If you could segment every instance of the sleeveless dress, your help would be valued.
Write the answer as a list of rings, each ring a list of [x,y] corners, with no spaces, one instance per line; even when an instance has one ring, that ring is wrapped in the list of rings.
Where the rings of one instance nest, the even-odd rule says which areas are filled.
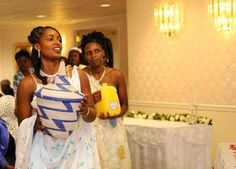
[[[131,169],[131,163],[130,154],[128,146],[126,131],[122,121],[122,117],[118,117],[120,118],[113,119],[109,119],[105,120],[97,118],[95,122],[95,128],[97,141],[99,152],[101,167],[103,169]],[[92,76],[88,74],[87,74],[90,84],[92,94],[93,93],[101,88],[101,85],[100,85],[98,80],[97,80]]]
[[[93,123],[87,123],[80,117],[78,112],[78,120],[69,134],[65,137],[53,137],[49,135],[44,135],[41,131],[37,131],[33,136],[33,126],[36,117],[33,116],[28,119],[26,119],[21,123],[20,128],[26,128],[19,131],[23,131],[23,136],[21,135],[17,144],[17,154],[19,157],[16,164],[16,169],[76,169],[100,169],[100,165],[96,140],[93,129]],[[67,80],[76,88],[80,91],[80,84],[78,71],[74,68],[72,72],[72,77]],[[37,99],[35,95],[31,104],[34,109],[38,109]],[[22,154],[23,148],[18,146],[23,143],[29,149],[24,151],[24,157]],[[36,93],[42,89],[44,85],[40,84],[36,82],[37,86]],[[75,110],[73,111],[79,112],[79,110]],[[73,109],[73,105],[71,108]],[[26,141],[26,143],[23,142]]]

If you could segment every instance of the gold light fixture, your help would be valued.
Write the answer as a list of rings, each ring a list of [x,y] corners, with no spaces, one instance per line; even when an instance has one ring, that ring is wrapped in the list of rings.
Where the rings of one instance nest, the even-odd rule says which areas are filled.
[[[170,4],[166,2],[162,3],[164,4],[160,4],[160,6],[156,8],[155,9],[154,15],[155,19],[155,25],[159,25],[160,29],[160,30],[164,35],[169,36],[175,36],[180,29],[181,21],[180,6],[177,4]]]
[[[208,6],[208,11],[212,18],[214,22],[215,28],[216,26],[217,31],[222,32],[227,32],[229,33],[235,31],[236,8],[235,4],[236,6],[235,0],[211,0],[209,5]]]
[[[76,35],[76,42],[79,43],[81,42],[81,38],[80,35]]]

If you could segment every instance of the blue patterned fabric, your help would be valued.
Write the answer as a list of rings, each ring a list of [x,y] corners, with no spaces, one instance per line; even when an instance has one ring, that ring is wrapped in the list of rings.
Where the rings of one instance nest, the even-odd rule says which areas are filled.
[[[66,77],[67,76],[57,75],[54,81],[44,86],[39,90],[35,92],[36,100],[38,106],[38,110],[42,123],[45,127],[45,131],[50,135],[54,137],[61,138],[67,138],[75,127],[78,120],[78,115],[81,110],[80,110],[79,106],[84,97],[84,95],[74,88],[72,86],[68,81]]]
[[[0,168],[4,168],[7,163],[7,162],[4,156],[5,156],[8,146],[9,139],[8,134],[8,130],[6,126],[5,121],[3,121],[0,117]]]
[[[20,82],[24,77],[23,73],[20,71],[18,71],[14,74],[13,79],[13,86],[15,97],[16,95],[17,89],[19,85]],[[32,74],[34,71],[34,69],[33,68],[29,68],[29,70]]]
[[[36,120],[36,116],[35,114],[20,123],[19,132],[19,137],[17,140],[16,163],[15,168],[18,169],[89,169],[100,169],[100,164],[93,124],[85,122],[81,116],[77,116],[77,112],[80,112],[78,103],[69,102],[66,107],[62,100],[49,98],[49,100],[42,99],[43,96],[53,96],[53,98],[66,98],[71,100],[71,96],[78,95],[77,91],[81,91],[80,78],[77,69],[73,68],[72,77],[67,79],[71,84],[72,86],[63,84],[67,84],[63,76],[56,77],[55,81],[53,81],[54,77],[48,80],[52,80],[54,84],[59,84],[60,88],[64,88],[62,91],[69,89],[73,92],[58,92],[58,85],[51,85],[49,84],[45,86],[39,83],[35,80],[37,87],[36,92],[40,91],[40,97],[34,96],[31,104],[34,109],[39,109],[37,103],[43,100],[46,109],[43,109],[48,118],[44,118],[45,122],[53,122],[53,127],[58,128],[52,119],[58,119],[57,116],[63,114],[65,120],[72,120],[65,115],[76,114],[77,119],[75,128],[74,128],[67,138],[52,137],[38,130],[33,135],[34,124]],[[74,112],[64,112],[64,110],[68,110],[71,105]],[[63,120],[62,123],[65,127],[65,128],[69,126]],[[50,90],[42,90],[40,89],[43,87],[50,88]],[[54,135],[56,130],[50,130]],[[55,109],[60,111],[53,111],[50,109]],[[60,130],[57,134],[63,133]]]

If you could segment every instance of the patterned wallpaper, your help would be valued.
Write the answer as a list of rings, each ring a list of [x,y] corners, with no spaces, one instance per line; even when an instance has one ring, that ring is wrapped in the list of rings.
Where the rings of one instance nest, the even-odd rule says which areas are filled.
[[[156,1],[152,0],[142,1],[144,0],[127,0],[127,7],[128,53],[129,96],[129,100],[151,102],[189,103],[195,101],[199,104],[222,105],[236,105],[236,34],[227,37],[220,33],[216,32],[212,22],[209,17],[207,11],[207,0],[182,0],[182,4],[184,16],[181,30],[176,38],[165,37],[160,33],[158,28],[154,26],[154,18],[153,13]]]

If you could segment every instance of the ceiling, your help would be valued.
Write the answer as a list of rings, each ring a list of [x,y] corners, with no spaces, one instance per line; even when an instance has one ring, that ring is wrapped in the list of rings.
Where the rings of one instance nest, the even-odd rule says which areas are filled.
[[[29,0],[31,1],[25,0],[0,0],[0,27],[9,26],[19,25],[23,25],[42,24],[40,25],[52,24],[73,23],[94,18],[103,17],[122,14],[126,13],[126,0]],[[109,3],[111,7],[103,8],[99,6],[103,3]],[[36,15],[46,15],[46,18],[37,18]]]

